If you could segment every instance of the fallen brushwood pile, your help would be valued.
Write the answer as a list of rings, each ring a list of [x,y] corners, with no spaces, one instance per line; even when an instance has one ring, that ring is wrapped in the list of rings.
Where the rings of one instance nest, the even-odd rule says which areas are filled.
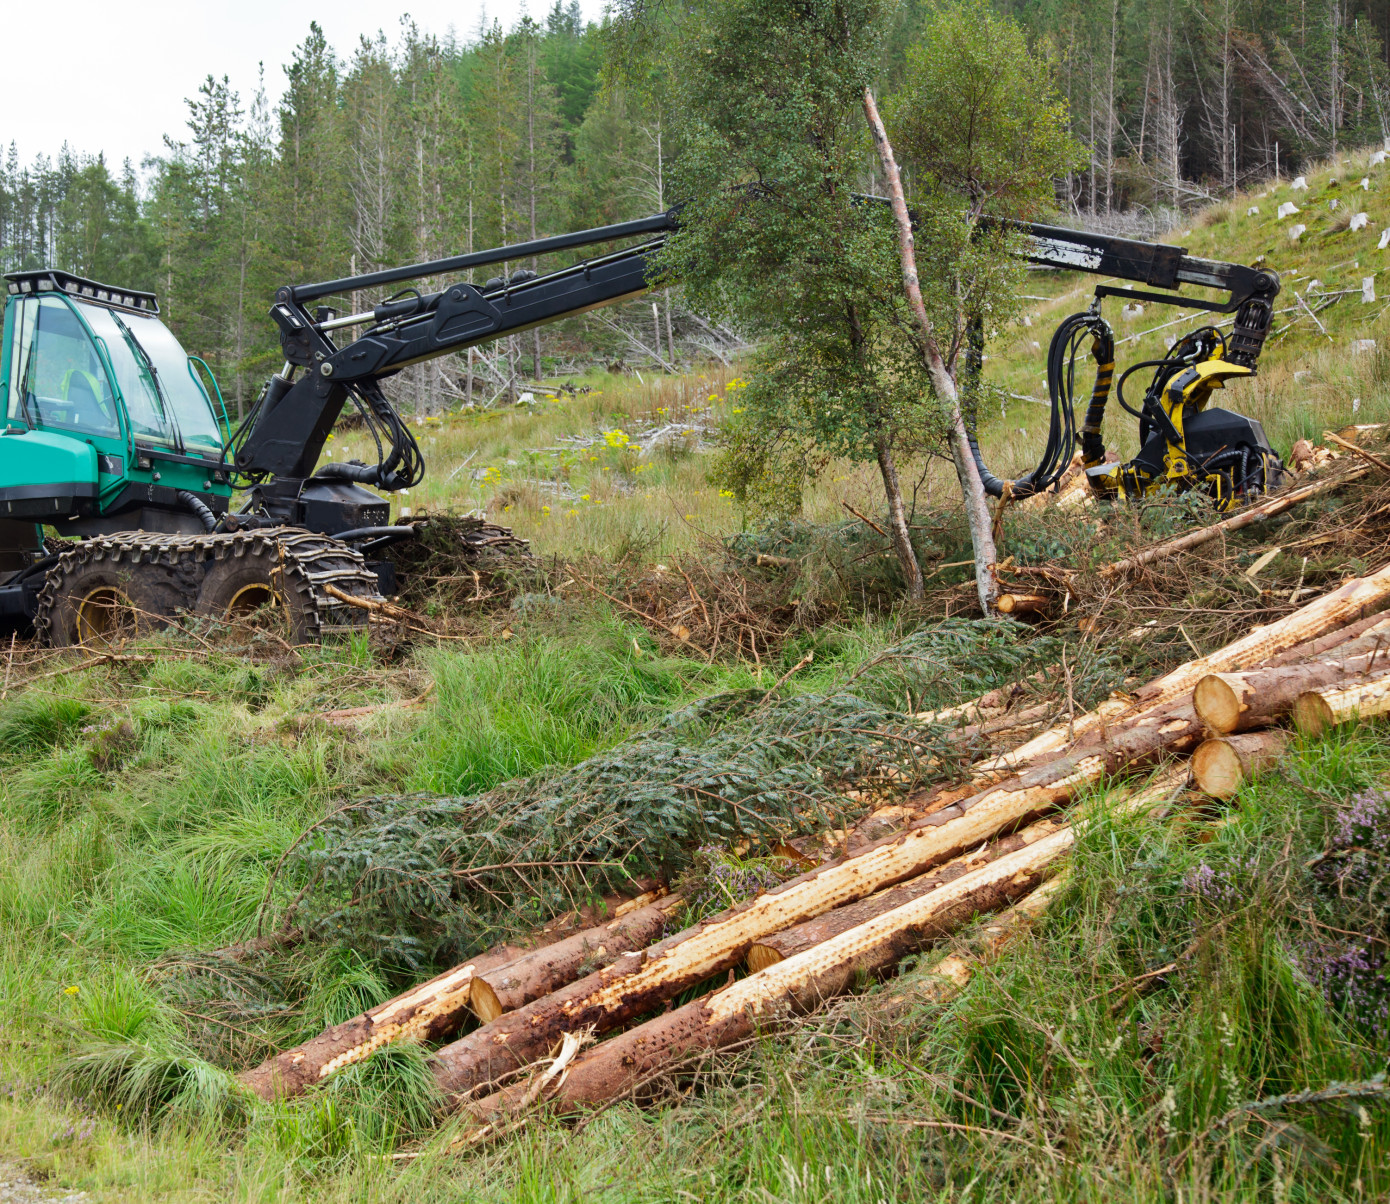
[[[399,596],[411,608],[433,603],[464,609],[475,608],[488,601],[508,599],[516,588],[518,574],[538,575],[538,563],[529,551],[529,541],[516,536],[512,530],[473,514],[429,513],[402,523],[413,527],[414,537],[391,545],[390,556],[397,569]]]
[[[1277,760],[1288,736],[1273,726],[1288,718],[1309,731],[1357,716],[1390,713],[1390,639],[1390,568],[1350,580],[1286,616],[1082,714],[1074,713],[1014,750],[977,759],[965,782],[911,797],[837,833],[838,854],[740,904],[666,935],[668,922],[683,913],[680,897],[653,894],[633,900],[622,914],[540,949],[485,954],[241,1076],[263,1098],[302,1091],[387,1043],[439,1039],[460,1029],[467,1012],[480,1025],[432,1053],[428,1064],[449,1106],[476,1121],[460,1147],[512,1132],[536,1104],[567,1112],[642,1093],[697,1058],[773,1031],[789,1016],[848,992],[861,976],[888,974],[901,959],[957,932],[979,914],[1009,907],[973,954],[951,955],[934,963],[944,993],[968,982],[973,956],[985,956],[1056,895],[1056,873],[1085,825],[1097,817],[1067,807],[1106,776],[1119,778],[1117,814],[1173,803],[1191,772],[1207,797],[1230,798],[1249,777]],[[978,727],[1016,699],[1006,688],[949,711]],[[852,839],[890,813],[896,830],[875,840]],[[712,989],[680,1007],[675,1000],[702,986]]]
[[[1180,647],[1192,650],[1226,642],[1249,624],[1271,622],[1365,565],[1382,563],[1390,553],[1390,453],[1366,450],[1390,434],[1390,427],[1362,427],[1324,433],[1324,445],[1294,458],[1295,478],[1282,489],[1211,522],[1206,497],[1194,492],[1179,497],[1147,499],[1124,512],[1067,505],[1075,491],[1032,497],[1019,515],[1009,511],[1016,528],[1005,541],[1024,563],[1007,556],[998,567],[1001,610],[1014,615],[1037,615],[1044,623],[1074,618],[1086,633],[1114,641],[1147,626],[1146,642],[1160,661]]]

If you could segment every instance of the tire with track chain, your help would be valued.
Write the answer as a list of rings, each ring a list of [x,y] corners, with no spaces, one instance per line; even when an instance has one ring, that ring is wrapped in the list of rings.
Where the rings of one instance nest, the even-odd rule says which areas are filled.
[[[63,553],[47,576],[33,623],[40,641],[56,647],[102,646],[176,622],[182,613],[240,619],[256,613],[280,628],[292,643],[313,643],[333,634],[366,630],[369,611],[328,593],[328,587],[357,600],[379,601],[376,575],[367,569],[360,554],[336,540],[298,528],[280,528],[194,536],[133,532],[89,538]]]

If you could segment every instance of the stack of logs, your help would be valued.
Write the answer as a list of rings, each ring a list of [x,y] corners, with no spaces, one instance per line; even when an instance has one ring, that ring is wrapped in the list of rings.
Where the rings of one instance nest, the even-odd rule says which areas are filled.
[[[1125,810],[1172,803],[1194,770],[1199,787],[1223,798],[1284,747],[1275,726],[1286,719],[1311,732],[1352,717],[1390,711],[1390,564],[1207,656],[1191,661],[1127,696],[1113,696],[1091,713],[1075,715],[1010,752],[977,762],[968,783],[932,791],[914,808],[893,807],[899,830],[821,864],[739,906],[666,936],[681,909],[681,899],[656,890],[622,905],[608,921],[525,952],[507,948],[477,958],[241,1075],[242,1082],[265,1099],[298,1094],[393,1041],[448,1041],[429,1060],[442,1094],[477,1122],[469,1141],[508,1131],[536,1103],[573,1111],[635,1092],[692,1059],[741,1042],[850,989],[860,974],[881,974],[984,913],[1004,909],[969,952],[937,961],[934,991],[955,990],[970,978],[972,959],[991,954],[1056,893],[1059,870],[1084,818],[1066,808],[1082,793],[1114,775],[1133,775],[1140,789],[1120,788]],[[681,993],[724,974],[728,981],[683,1007],[671,1006]],[[964,724],[974,719],[968,706],[954,711]],[[457,1035],[474,1018],[479,1027]]]

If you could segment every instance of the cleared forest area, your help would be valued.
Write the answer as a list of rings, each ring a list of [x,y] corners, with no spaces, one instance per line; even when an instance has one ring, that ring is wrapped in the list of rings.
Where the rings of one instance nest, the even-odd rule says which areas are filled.
[[[1061,220],[1102,225],[1232,264],[1269,266],[1283,281],[1259,372],[1216,398],[1260,421],[1288,471],[1273,493],[1217,512],[1201,490],[1102,502],[1074,463],[1055,492],[992,502],[1000,613],[981,614],[955,468],[940,445],[906,439],[900,466],[923,597],[910,601],[876,462],[828,452],[782,511],[732,489],[717,468],[758,385],[759,348],[697,314],[679,288],[406,371],[392,387],[429,468],[422,483],[389,495],[393,523],[419,523],[395,593],[349,638],[296,647],[269,609],[238,622],[187,616],[131,641],[57,651],[16,637],[0,654],[0,1197],[109,1200],[930,1201],[1381,1199],[1390,1194],[1390,784],[1390,183],[1379,9],[1134,3],[1012,6],[1055,73],[1087,155],[1055,183]],[[667,204],[670,115],[650,98],[599,88],[600,31],[558,5],[545,19],[447,44],[413,30],[339,63],[316,29],[296,55],[282,103],[241,102],[213,78],[194,105],[194,133],[141,183],[92,160],[7,169],[0,210],[6,263],[47,256],[158,288],[181,338],[207,355],[242,403],[281,361],[263,311],[276,286],[629,217]],[[1011,474],[1032,466],[1046,433],[1044,350],[1061,317],[1085,308],[1097,277],[1037,270],[984,344],[981,380],[969,397],[986,461]],[[1120,365],[1157,360],[1200,313],[1107,299]],[[927,10],[904,6],[881,48],[889,101]],[[372,459],[370,431],[349,418],[336,423],[324,460]],[[1122,459],[1136,453],[1134,423],[1112,406],[1102,435]],[[389,196],[366,172],[391,147]],[[1187,45],[1169,35],[1182,13],[1202,32]],[[84,242],[93,211],[117,218]],[[865,154],[864,191],[883,183]]]

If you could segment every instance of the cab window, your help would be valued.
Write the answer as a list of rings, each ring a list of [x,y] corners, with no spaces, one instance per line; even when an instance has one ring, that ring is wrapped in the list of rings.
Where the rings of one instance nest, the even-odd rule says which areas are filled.
[[[140,441],[177,446],[176,434],[147,361],[134,345],[131,337],[110,311],[102,307],[79,303],[82,312],[95,334],[101,338],[112,366],[135,438]]]
[[[95,346],[77,316],[60,297],[42,297],[37,302],[33,333],[24,352],[21,404],[30,424],[38,428],[118,438],[117,407],[105,369]]]
[[[9,389],[6,414],[9,421],[20,423],[26,423],[23,401],[24,370],[30,346],[32,342],[38,309],[37,300],[20,297],[12,303],[12,331],[11,358],[8,375]]]

